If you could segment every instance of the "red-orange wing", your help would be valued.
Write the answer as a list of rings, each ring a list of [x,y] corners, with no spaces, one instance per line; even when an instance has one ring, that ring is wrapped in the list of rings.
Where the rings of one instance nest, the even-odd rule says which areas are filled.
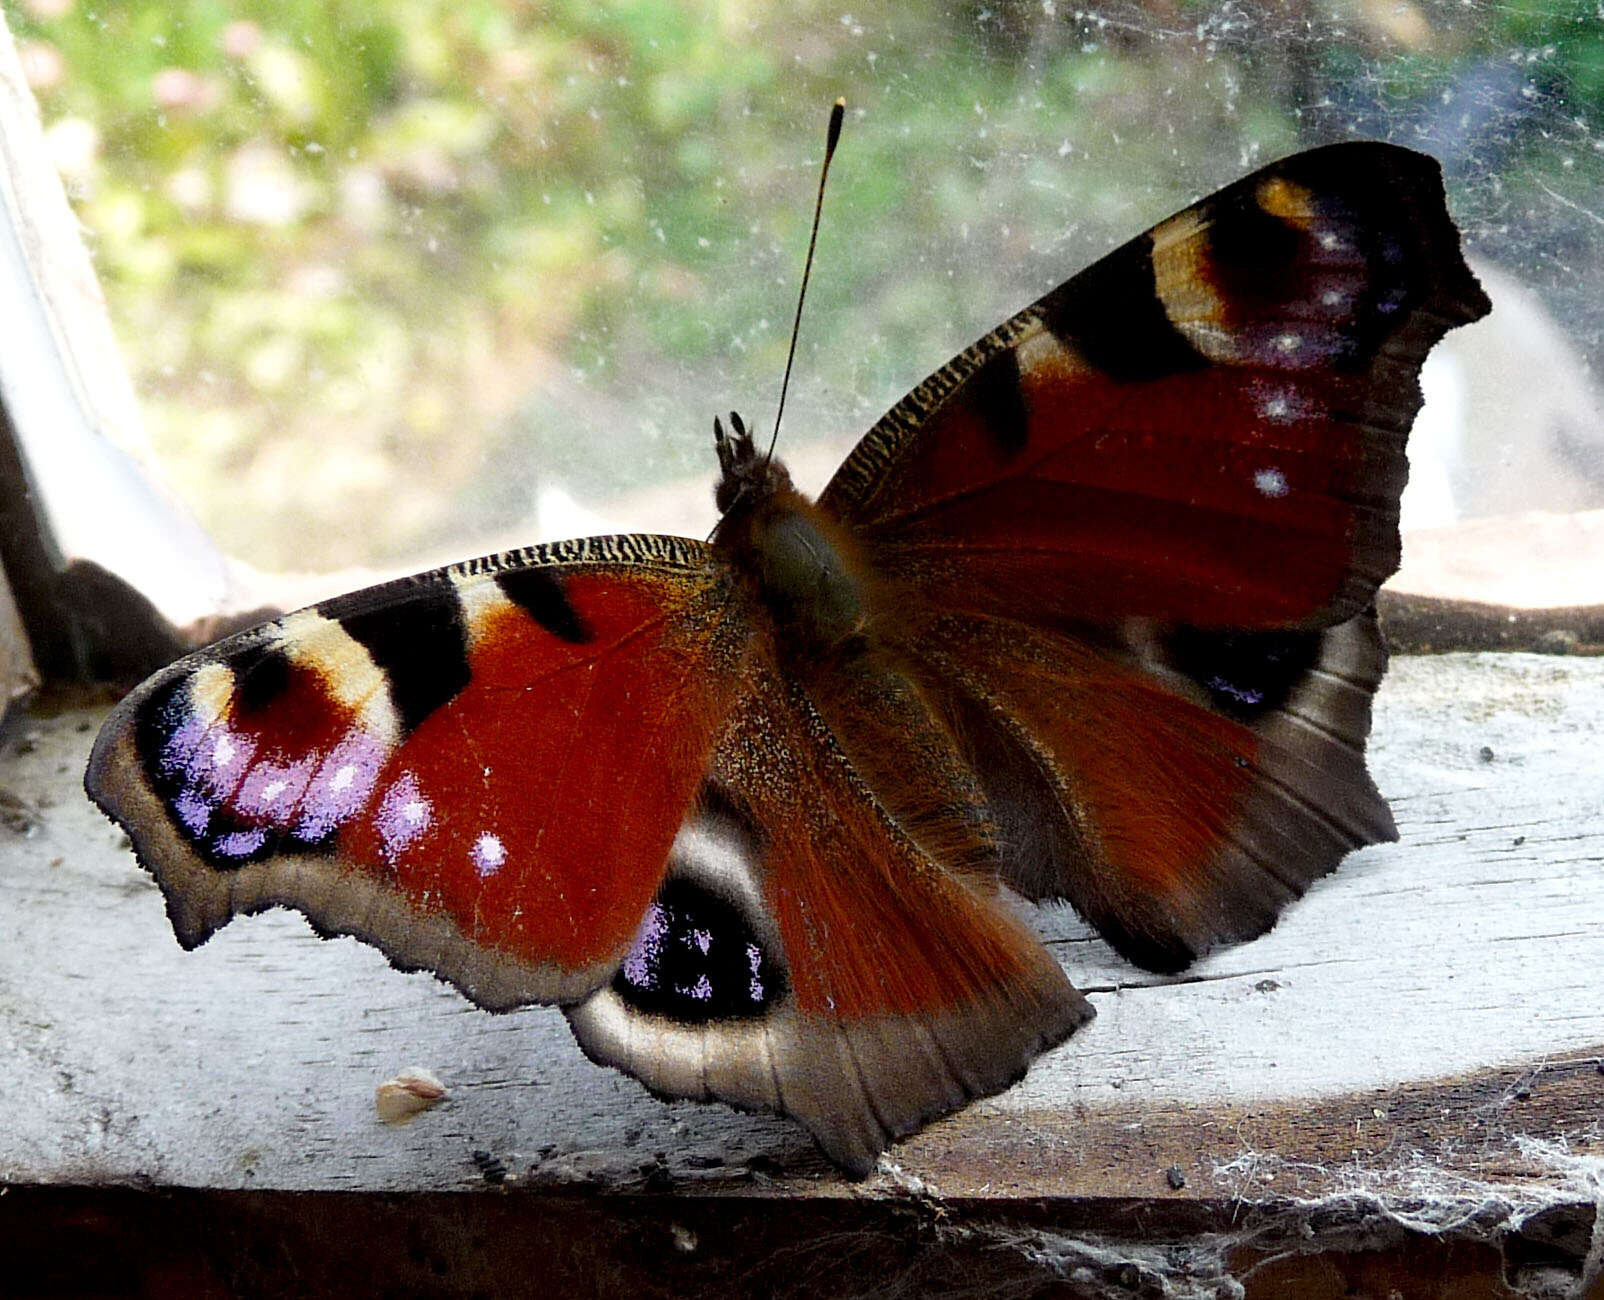
[[[193,947],[234,916],[280,905],[300,909],[322,933],[350,933],[381,948],[401,968],[430,968],[490,1009],[540,1000],[566,1004],[585,1049],[668,1095],[720,1099],[797,1116],[840,1166],[861,1177],[892,1138],[1009,1083],[1092,1013],[1049,955],[999,899],[995,880],[948,872],[917,849],[860,781],[799,686],[777,666],[772,638],[754,633],[746,597],[724,562],[696,542],[636,536],[572,542],[455,567],[327,602],[223,642],[161,672],[126,699],[101,732],[86,779],[91,796],[129,831],[141,861],[160,881],[178,937]]]
[[[1133,240],[1009,320],[916,388],[869,432],[834,477],[819,503],[854,529],[877,573],[893,576],[934,606],[1060,626],[1066,619],[1108,623],[1138,616],[1214,629],[1317,628],[1344,621],[1362,611],[1398,562],[1397,501],[1407,472],[1403,443],[1421,401],[1417,374],[1427,351],[1449,328],[1486,314],[1488,302],[1464,264],[1435,161],[1392,145],[1354,142],[1305,152],[1254,173]]]
[[[759,652],[750,664],[741,700],[714,751],[707,794],[677,840],[666,881],[613,981],[567,1014],[582,1045],[595,1059],[623,1068],[664,1094],[779,1111],[803,1121],[830,1159],[855,1176],[865,1175],[891,1140],[1018,1079],[1033,1059],[1091,1018],[1092,1009],[1001,896],[995,878],[945,868],[924,854],[865,786],[798,684]]]
[[[1213,946],[1261,934],[1285,905],[1357,846],[1395,837],[1392,820],[1363,763],[1372,698],[1386,662],[1370,606],[1379,583],[1396,568],[1405,439],[1420,404],[1419,367],[1446,330],[1485,314],[1489,304],[1465,265],[1434,160],[1387,144],[1354,143],[1313,150],[1261,169],[1131,241],[1005,323],[918,387],[864,437],[819,502],[850,529],[896,622],[876,628],[910,664],[939,715],[950,720],[982,789],[1002,876],[1031,898],[1068,898],[1126,956],[1149,967],[1176,971]]]
[[[953,719],[996,822],[999,865],[1006,879],[1029,898],[1069,900],[1124,956],[1148,968],[1177,972],[1215,946],[1254,938],[1271,927],[1284,907],[1356,847],[1396,838],[1390,811],[1373,784],[1363,759],[1373,694],[1386,662],[1373,614],[1366,614],[1320,632],[1224,637],[1183,629],[1137,650],[1049,632],[1010,620],[951,616],[929,629],[918,647],[933,694]],[[1176,660],[1176,645],[1201,658]]]
[[[178,938],[193,947],[234,916],[281,904],[303,911],[322,932],[351,933],[377,945],[403,968],[432,968],[486,1007],[581,998],[614,972],[661,882],[673,838],[695,798],[729,706],[749,637],[726,572],[703,546],[677,539],[626,537],[571,542],[453,567],[329,601],[219,643],[162,671],[125,700],[100,733],[85,782],[92,798],[128,830],[140,859],[161,883]]]

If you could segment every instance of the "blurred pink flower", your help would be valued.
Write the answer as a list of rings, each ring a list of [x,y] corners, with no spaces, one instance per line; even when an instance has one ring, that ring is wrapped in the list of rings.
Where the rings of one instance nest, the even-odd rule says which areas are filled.
[[[261,41],[261,30],[257,23],[249,20],[237,20],[228,24],[221,33],[220,44],[222,49],[230,58],[241,59],[246,58],[256,50]]]
[[[39,20],[52,20],[62,17],[72,9],[74,0],[23,0],[23,6],[32,18]]]
[[[152,95],[158,107],[165,111],[201,111],[214,105],[219,97],[218,90],[214,83],[188,69],[168,66],[157,73],[152,82]]]
[[[31,41],[22,44],[17,51],[27,84],[37,93],[43,93],[55,88],[62,81],[64,73],[64,62],[56,48],[47,42]]]

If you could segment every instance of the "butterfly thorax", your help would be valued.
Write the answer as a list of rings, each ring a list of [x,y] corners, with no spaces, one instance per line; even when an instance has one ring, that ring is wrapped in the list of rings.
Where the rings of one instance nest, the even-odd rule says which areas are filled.
[[[784,644],[807,652],[837,647],[862,631],[865,619],[864,595],[846,536],[810,500],[794,488],[784,464],[757,451],[743,434],[717,442],[722,473],[714,495],[722,514],[714,539],[715,545],[749,584],[755,598],[767,609]]]

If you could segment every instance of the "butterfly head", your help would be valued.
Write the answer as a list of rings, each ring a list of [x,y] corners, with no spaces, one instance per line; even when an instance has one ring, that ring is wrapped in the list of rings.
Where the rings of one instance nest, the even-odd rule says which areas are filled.
[[[747,513],[779,492],[790,487],[789,474],[783,465],[768,455],[757,452],[753,437],[738,413],[730,412],[731,432],[726,433],[722,421],[715,417],[714,438],[721,474],[715,489],[715,503],[725,520],[734,515]]]

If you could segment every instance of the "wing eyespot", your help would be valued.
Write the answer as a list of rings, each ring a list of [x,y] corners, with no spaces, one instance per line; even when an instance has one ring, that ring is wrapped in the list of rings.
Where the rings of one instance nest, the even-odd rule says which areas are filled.
[[[630,950],[615,975],[611,987],[624,1003],[641,1014],[664,1017],[682,1025],[760,1018],[784,998],[788,984],[783,964],[769,942],[735,905],[692,880],[670,877],[646,912]]]

